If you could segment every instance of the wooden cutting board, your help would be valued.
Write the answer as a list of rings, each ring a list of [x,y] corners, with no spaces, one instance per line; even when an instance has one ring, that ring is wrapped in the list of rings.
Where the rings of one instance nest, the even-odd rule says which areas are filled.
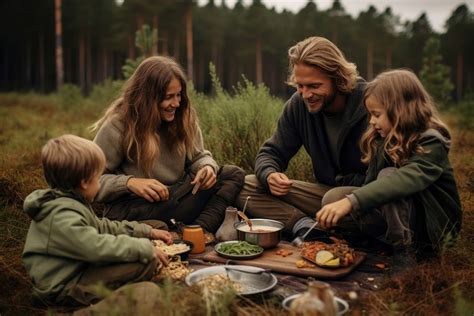
[[[298,249],[287,242],[280,242],[277,247],[265,250],[263,254],[258,258],[247,260],[230,260],[219,256],[213,247],[208,246],[205,253],[200,255],[193,255],[192,257],[201,259],[206,261],[225,264],[228,263],[253,266],[273,270],[271,271],[279,273],[305,277],[314,277],[320,279],[339,279],[344,277],[356,268],[365,258],[366,254],[363,252],[356,251],[356,258],[354,264],[348,267],[332,268],[325,268],[319,267],[306,261],[308,263],[307,267],[300,268],[296,267],[296,261],[303,260]],[[274,253],[281,248],[292,252],[292,254],[286,257],[283,257]]]

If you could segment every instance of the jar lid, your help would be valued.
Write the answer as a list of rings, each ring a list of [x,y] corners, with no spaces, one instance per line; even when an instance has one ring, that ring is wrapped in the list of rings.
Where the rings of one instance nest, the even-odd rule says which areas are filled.
[[[185,228],[192,228],[196,229],[197,228],[201,228],[201,226],[196,224],[191,224],[189,225],[185,225]]]

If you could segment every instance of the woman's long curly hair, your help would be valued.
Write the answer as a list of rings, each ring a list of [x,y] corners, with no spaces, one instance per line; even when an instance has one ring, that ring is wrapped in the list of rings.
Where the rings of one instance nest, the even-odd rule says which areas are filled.
[[[193,107],[188,99],[186,77],[181,67],[173,60],[167,57],[159,56],[153,56],[144,60],[125,84],[123,94],[111,104],[102,118],[97,121],[92,127],[92,131],[97,131],[110,117],[117,116],[124,124],[123,146],[130,161],[135,161],[145,174],[149,176],[154,160],[159,154],[160,143],[158,134],[164,136],[168,144],[180,152],[185,152],[189,158],[194,150],[197,127],[197,118]],[[180,106],[176,110],[175,118],[171,123],[163,122],[160,117],[159,105],[164,100],[168,86],[173,79],[177,79],[182,86]]]
[[[385,107],[392,128],[383,141],[383,149],[386,155],[393,161],[396,166],[402,166],[414,152],[421,153],[425,151],[418,144],[421,134],[429,128],[437,129],[444,137],[451,138],[448,128],[439,118],[435,107],[434,102],[417,77],[411,70],[399,69],[381,73],[372,81],[367,86],[364,98],[364,104],[368,97],[374,98]],[[378,141],[380,136],[373,126],[369,125],[361,140],[362,162],[367,164],[373,159],[376,154]]]

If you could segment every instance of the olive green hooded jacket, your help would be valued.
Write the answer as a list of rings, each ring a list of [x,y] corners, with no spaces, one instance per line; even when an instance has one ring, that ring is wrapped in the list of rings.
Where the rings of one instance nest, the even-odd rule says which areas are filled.
[[[146,238],[138,238],[148,236],[151,230],[150,226],[136,222],[118,221],[111,221],[105,218],[99,219],[90,208],[85,200],[74,192],[64,192],[52,189],[35,190],[24,200],[24,210],[32,219],[27,235],[23,253],[23,262],[29,275],[32,279],[34,296],[39,299],[53,302],[67,294],[77,283],[85,269],[94,265],[131,262],[141,262],[146,263],[153,258],[154,254],[152,243]]]
[[[367,173],[365,185],[353,192],[358,201],[360,211],[368,211],[387,203],[409,197],[414,201],[416,215],[415,238],[418,248],[429,248],[436,250],[443,246],[448,240],[456,237],[461,227],[462,213],[460,199],[451,165],[448,156],[450,140],[434,129],[429,129],[421,135],[419,143],[425,152],[413,154],[402,166],[389,176],[377,179],[377,175],[382,169],[392,165],[385,156],[383,150],[379,150],[378,155],[370,162]]]

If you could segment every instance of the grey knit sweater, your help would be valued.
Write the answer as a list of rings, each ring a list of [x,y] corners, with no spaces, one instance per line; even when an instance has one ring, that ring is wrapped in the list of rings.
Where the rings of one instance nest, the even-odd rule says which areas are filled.
[[[106,158],[106,169],[100,180],[101,184],[101,188],[96,198],[96,202],[111,202],[125,194],[129,193],[126,185],[129,178],[134,177],[147,178],[143,172],[136,163],[127,159],[125,150],[123,146],[124,128],[123,123],[116,117],[112,117],[102,125],[93,141],[104,151]],[[192,155],[191,159],[187,161],[185,153],[180,153],[169,146],[164,138],[159,135],[160,145],[159,156],[156,158],[151,171],[151,178],[155,179],[168,186],[172,185],[184,176],[186,171],[194,174],[201,168],[206,165],[212,166],[217,173],[218,166],[212,157],[211,153],[204,149],[201,130],[198,127],[196,136],[197,150]],[[184,169],[189,166],[189,170]]]

